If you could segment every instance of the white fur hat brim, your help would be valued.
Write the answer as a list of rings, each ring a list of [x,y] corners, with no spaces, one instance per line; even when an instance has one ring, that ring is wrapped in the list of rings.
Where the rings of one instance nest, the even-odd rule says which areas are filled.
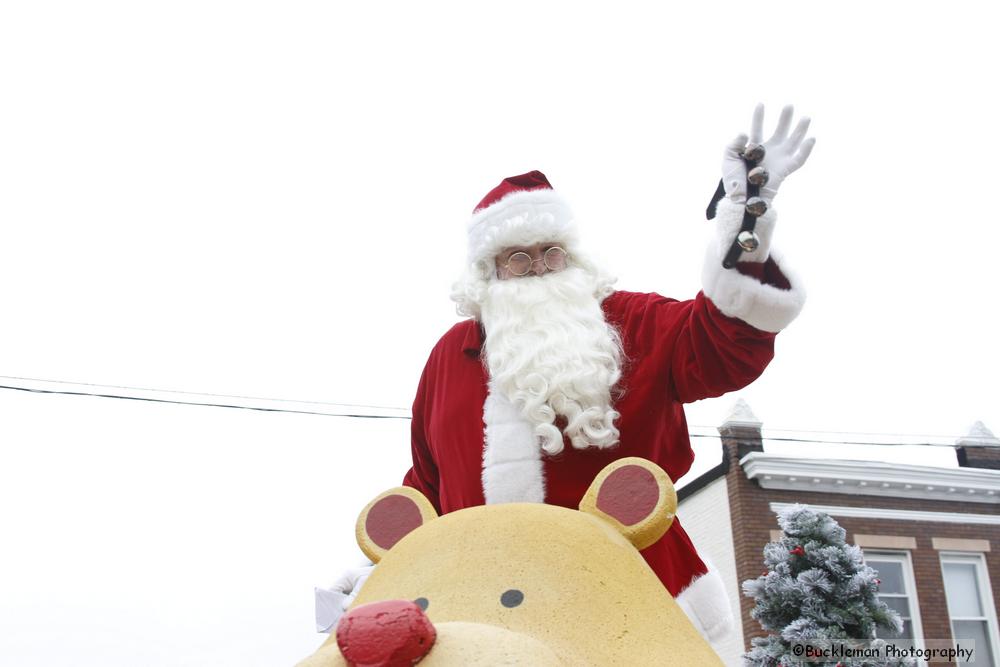
[[[472,264],[482,261],[492,263],[494,257],[507,247],[526,246],[549,241],[556,242],[568,246],[575,245],[577,234],[572,213],[564,199],[552,190],[547,188],[527,191],[518,191],[507,195],[495,203],[474,213],[468,224],[469,260]]]

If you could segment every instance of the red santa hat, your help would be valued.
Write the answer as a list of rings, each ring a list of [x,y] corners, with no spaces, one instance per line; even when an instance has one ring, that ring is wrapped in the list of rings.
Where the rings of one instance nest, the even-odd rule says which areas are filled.
[[[486,195],[476,207],[468,224],[469,257],[470,263],[485,261],[492,268],[494,257],[505,248],[515,246],[527,246],[549,241],[558,242],[566,246],[574,246],[577,236],[573,216],[564,199],[555,192],[543,173],[536,170],[520,175],[506,178]]]

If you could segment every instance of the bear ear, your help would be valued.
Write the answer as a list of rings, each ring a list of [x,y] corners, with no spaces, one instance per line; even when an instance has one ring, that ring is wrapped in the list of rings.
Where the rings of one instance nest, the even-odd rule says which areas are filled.
[[[677,497],[671,480],[661,468],[648,460],[636,457],[627,457],[609,464],[597,475],[579,505],[581,511],[594,515],[608,522],[639,550],[646,548],[661,538],[673,521],[677,505]]]
[[[411,487],[396,487],[379,495],[366,506],[359,515],[356,525],[356,537],[358,545],[367,557],[374,563],[378,563],[387,551],[408,534],[425,523],[437,518],[436,511],[424,495]]]

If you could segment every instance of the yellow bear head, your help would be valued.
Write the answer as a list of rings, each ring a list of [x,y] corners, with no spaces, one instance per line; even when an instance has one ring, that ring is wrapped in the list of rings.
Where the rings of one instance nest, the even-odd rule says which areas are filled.
[[[593,482],[577,511],[550,505],[518,503],[472,507],[440,517],[422,494],[404,486],[383,493],[366,506],[356,523],[359,546],[378,565],[330,639],[299,667],[370,666],[393,667],[418,662],[429,667],[487,665],[691,665],[722,664],[637,551],[657,541],[670,526],[676,507],[676,495],[667,474],[645,459],[625,458],[606,467]]]

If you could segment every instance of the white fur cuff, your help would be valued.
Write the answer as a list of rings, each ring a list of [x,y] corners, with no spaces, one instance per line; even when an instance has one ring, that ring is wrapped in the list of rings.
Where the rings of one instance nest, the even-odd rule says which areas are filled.
[[[720,258],[724,258],[741,228],[745,209],[744,205],[732,202],[727,196],[717,203],[715,222],[716,227],[718,250]],[[759,240],[759,245],[757,249],[751,252],[745,252],[741,254],[739,261],[762,263],[768,259],[770,250],[772,237],[776,219],[776,211],[770,207],[763,215],[757,218],[754,230]]]
[[[677,596],[676,600],[698,631],[710,642],[716,641],[732,631],[734,622],[731,606],[722,579],[715,570],[710,570],[704,575],[697,578]]]
[[[782,330],[796,318],[804,305],[806,295],[798,277],[787,268],[776,251],[771,250],[770,255],[791,285],[787,290],[763,283],[753,277],[741,274],[737,269],[723,269],[722,258],[717,251],[717,246],[710,244],[703,269],[702,281],[704,294],[727,316],[739,319],[760,330],[775,333]]]

